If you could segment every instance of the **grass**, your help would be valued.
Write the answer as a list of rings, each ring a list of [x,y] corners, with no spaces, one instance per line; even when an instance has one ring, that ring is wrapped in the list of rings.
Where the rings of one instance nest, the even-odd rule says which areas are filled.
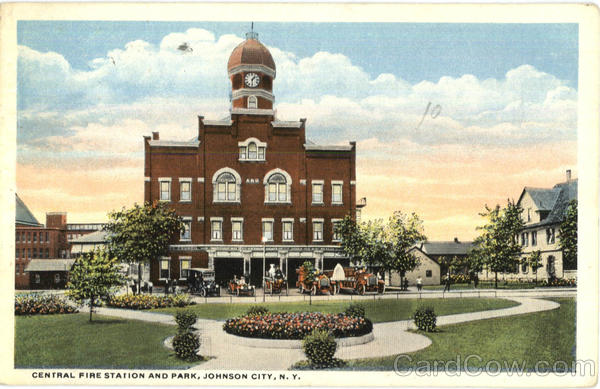
[[[560,308],[554,310],[509,317],[490,319],[440,327],[440,332],[423,334],[432,339],[432,345],[422,350],[407,354],[412,359],[401,358],[399,366],[406,369],[429,365],[433,366],[434,361],[456,361],[458,355],[463,368],[465,358],[470,355],[477,355],[482,359],[470,358],[467,368],[482,368],[490,361],[499,361],[504,368],[506,362],[510,368],[514,360],[526,369],[533,369],[537,361],[547,361],[550,367],[557,361],[565,361],[570,367],[575,357],[576,334],[575,321],[576,302],[574,298],[557,298],[551,300],[561,303]],[[389,357],[349,360],[347,368],[359,370],[393,370],[396,356]],[[305,363],[300,363],[298,367],[302,367]],[[559,363],[558,368],[564,367]]]
[[[15,368],[41,367],[46,368],[114,368],[118,369],[145,368],[187,368],[192,364],[177,359],[172,351],[163,346],[164,339],[175,334],[177,326],[160,324],[95,315],[93,321],[89,322],[87,313],[77,314],[21,316],[15,316]]]
[[[367,317],[375,323],[410,319],[417,307],[423,305],[432,306],[439,315],[444,315],[504,308],[518,305],[515,301],[491,298],[439,299],[385,299],[373,301],[360,301],[359,303],[365,307]],[[191,310],[198,314],[199,318],[222,320],[245,314],[249,307],[255,305],[263,305],[268,307],[271,312],[311,312],[336,313],[343,312],[351,301],[314,301],[311,306],[306,302],[277,302],[261,304],[253,303],[244,303],[226,304],[222,303],[206,304],[199,304],[183,308],[160,308],[152,311],[166,312],[174,314],[181,310]]]
[[[490,289],[494,289],[494,282],[489,282],[480,282],[477,288],[474,288],[473,284],[461,283],[451,284],[451,290],[469,290]],[[536,287],[536,284],[531,282],[511,282],[505,283],[502,281],[498,281],[498,290],[505,289],[532,289]],[[443,290],[445,286],[443,285],[427,285],[422,287],[425,290]]]

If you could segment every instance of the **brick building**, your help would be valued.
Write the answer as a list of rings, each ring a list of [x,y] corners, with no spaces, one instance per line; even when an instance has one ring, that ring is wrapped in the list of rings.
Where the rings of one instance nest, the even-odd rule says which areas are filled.
[[[189,141],[162,140],[156,132],[144,138],[145,154],[145,202],[168,202],[184,220],[185,230],[170,246],[170,256],[162,258],[151,264],[151,280],[156,285],[164,284],[165,279],[185,279],[185,269],[192,267],[214,269],[219,283],[243,274],[250,275],[251,282],[258,286],[262,283],[263,255],[266,259],[266,269],[272,264],[279,265],[293,286],[296,277],[295,270],[304,260],[311,260],[319,268],[333,268],[337,262],[349,263],[343,256],[334,236],[334,224],[348,214],[355,215],[357,210],[355,190],[355,141],[344,145],[317,145],[305,138],[306,120],[283,121],[275,116],[273,86],[276,75],[275,63],[268,49],[259,42],[257,34],[252,32],[246,35],[246,40],[234,49],[226,66],[232,87],[230,116],[224,120],[207,120],[199,116],[197,137]]]
[[[66,213],[56,212],[46,213],[46,226],[38,222],[26,205],[17,194],[16,199],[15,242],[15,285],[16,289],[39,288],[54,288],[65,287],[66,273],[70,268],[69,261],[63,261],[69,257],[69,245],[66,238],[67,224],[67,218]],[[64,269],[67,265],[69,269]]]

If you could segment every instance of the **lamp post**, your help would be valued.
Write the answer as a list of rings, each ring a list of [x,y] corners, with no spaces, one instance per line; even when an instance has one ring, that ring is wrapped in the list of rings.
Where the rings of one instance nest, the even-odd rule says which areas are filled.
[[[263,302],[265,302],[266,295],[265,286],[265,278],[266,266],[265,261],[266,263],[266,242],[267,240],[265,236],[262,237],[263,250],[263,254],[262,273],[262,280],[263,298]]]

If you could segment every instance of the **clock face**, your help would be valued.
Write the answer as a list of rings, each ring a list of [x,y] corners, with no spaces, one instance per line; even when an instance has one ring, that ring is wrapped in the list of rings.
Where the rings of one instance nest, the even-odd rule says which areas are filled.
[[[249,87],[253,87],[251,88],[257,87],[260,81],[260,77],[255,73],[247,73],[245,77],[245,84]]]

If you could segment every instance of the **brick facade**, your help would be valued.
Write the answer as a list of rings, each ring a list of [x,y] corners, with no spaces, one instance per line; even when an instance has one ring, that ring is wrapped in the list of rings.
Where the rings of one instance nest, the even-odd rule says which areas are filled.
[[[292,278],[300,261],[313,260],[319,268],[344,259],[333,236],[333,222],[356,212],[355,176],[356,143],[352,142],[343,146],[320,146],[308,141],[305,134],[306,120],[279,121],[267,100],[259,98],[257,106],[247,105],[253,93],[260,97],[264,91],[271,92],[275,69],[271,59],[265,57],[265,49],[254,36],[248,39],[234,50],[228,65],[234,96],[230,118],[222,121],[209,121],[199,116],[197,139],[186,142],[161,140],[158,132],[144,138],[145,154],[145,202],[167,201],[190,227],[189,235],[174,237],[170,258],[163,258],[162,273],[160,259],[151,264],[151,281],[163,285],[165,278],[180,279],[180,259],[192,261],[185,266],[215,269],[218,280],[222,282],[235,275],[248,274],[257,286],[262,279],[262,258],[281,267]],[[254,88],[241,86],[249,72],[261,78]],[[241,88],[246,95],[234,94]],[[313,196],[313,188],[323,188],[318,191]],[[263,245],[263,237],[270,238]]]

